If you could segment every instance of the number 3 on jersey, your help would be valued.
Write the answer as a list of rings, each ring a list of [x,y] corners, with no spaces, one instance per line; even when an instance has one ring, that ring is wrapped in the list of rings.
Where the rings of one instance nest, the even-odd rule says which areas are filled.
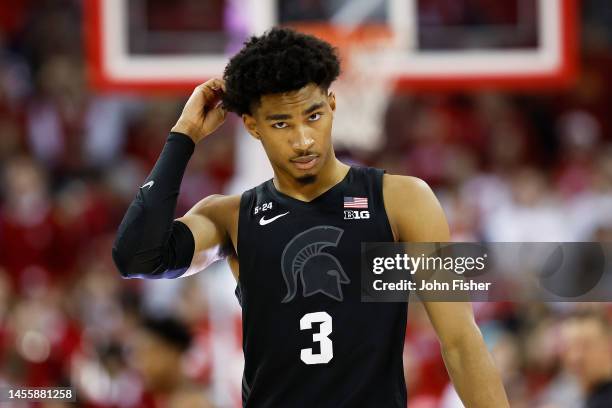
[[[333,357],[333,346],[332,342],[328,337],[332,332],[332,318],[327,312],[316,312],[305,314],[300,320],[300,330],[305,330],[312,329],[312,323],[320,323],[319,331],[312,335],[313,342],[320,342],[320,353],[313,353],[312,348],[306,348],[301,350],[301,360],[307,364],[327,364]]]

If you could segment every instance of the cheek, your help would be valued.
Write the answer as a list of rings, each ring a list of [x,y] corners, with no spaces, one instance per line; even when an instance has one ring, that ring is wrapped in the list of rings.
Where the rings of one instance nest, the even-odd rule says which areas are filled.
[[[267,134],[262,136],[260,140],[263,148],[269,158],[272,158],[282,156],[289,145],[288,139],[289,138],[285,135],[276,134],[272,135]]]
[[[327,129],[331,129],[332,128],[334,116],[333,113],[327,113],[329,114],[325,115],[324,122],[324,124]]]
[[[331,142],[331,134],[333,121],[331,119],[327,119],[321,123],[317,130],[317,134],[319,141],[328,144],[332,143]]]

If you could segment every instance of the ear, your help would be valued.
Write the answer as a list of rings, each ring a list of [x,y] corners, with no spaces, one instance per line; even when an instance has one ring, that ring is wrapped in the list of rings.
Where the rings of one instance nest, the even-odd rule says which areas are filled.
[[[328,102],[333,112],[335,112],[336,108],[336,100],[335,93],[332,91],[331,90],[328,94]]]
[[[243,123],[245,128],[251,136],[258,140],[260,140],[260,136],[257,130],[257,126],[256,121],[254,117],[248,114],[243,114],[242,117]]]

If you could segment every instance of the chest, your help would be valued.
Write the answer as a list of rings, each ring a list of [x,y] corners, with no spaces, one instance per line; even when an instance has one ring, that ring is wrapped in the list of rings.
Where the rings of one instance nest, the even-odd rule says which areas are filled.
[[[333,202],[326,205],[312,205],[309,209],[298,208],[288,205],[271,201],[264,204],[265,210],[257,210],[258,205],[250,214],[242,214],[246,219],[240,223],[241,227],[240,236],[244,241],[240,245],[242,252],[248,252],[266,261],[277,258],[293,248],[299,247],[305,250],[317,251],[324,247],[332,247],[344,254],[357,255],[361,242],[369,242],[388,239],[385,233],[387,222],[386,214],[373,208],[344,208],[343,203],[340,199],[335,206]]]

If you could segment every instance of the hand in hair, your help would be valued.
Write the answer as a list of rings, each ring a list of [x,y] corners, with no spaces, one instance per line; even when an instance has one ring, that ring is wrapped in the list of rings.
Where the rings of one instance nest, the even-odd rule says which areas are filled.
[[[225,88],[225,84],[223,80],[214,78],[207,81],[195,88],[192,94],[186,103],[180,116],[172,131],[181,133],[188,136],[196,143],[203,139],[215,131],[225,120],[227,112],[221,102]]]

